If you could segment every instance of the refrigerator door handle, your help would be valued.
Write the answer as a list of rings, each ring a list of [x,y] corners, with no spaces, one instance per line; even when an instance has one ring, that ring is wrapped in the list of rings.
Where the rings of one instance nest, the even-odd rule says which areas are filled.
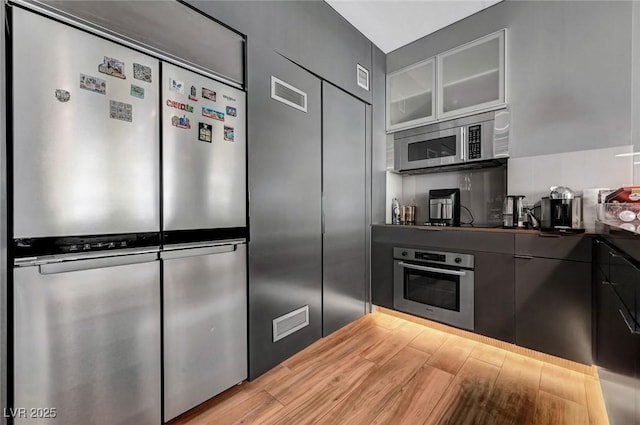
[[[193,248],[165,251],[161,252],[160,257],[161,259],[165,260],[182,258],[198,256],[210,255],[233,252],[237,250],[238,243],[233,244],[221,245],[197,248]]]
[[[81,260],[57,262],[39,265],[39,273],[43,275],[72,272],[118,266],[152,262],[157,261],[158,257],[156,253],[147,253],[145,254],[134,254],[119,256],[114,256]]]

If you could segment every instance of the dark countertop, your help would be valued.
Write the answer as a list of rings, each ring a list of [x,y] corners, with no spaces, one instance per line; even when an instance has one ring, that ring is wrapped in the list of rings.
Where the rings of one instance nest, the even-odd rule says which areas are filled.
[[[452,227],[440,226],[408,225],[378,224],[373,224],[372,227],[390,227],[402,229],[413,229],[425,231],[460,231],[483,232],[499,233],[518,234],[550,234],[592,236],[597,233],[587,231],[580,233],[563,232],[559,231],[555,232],[544,232],[534,229],[511,228],[493,227],[467,226]]]

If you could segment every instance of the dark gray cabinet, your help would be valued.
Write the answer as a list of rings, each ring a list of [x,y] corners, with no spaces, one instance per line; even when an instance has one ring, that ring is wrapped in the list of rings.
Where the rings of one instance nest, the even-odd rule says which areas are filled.
[[[474,314],[475,332],[493,338],[512,343],[516,343],[515,318],[515,290],[513,281],[515,262],[512,254],[500,254],[481,252],[474,252],[475,260],[475,310]]]
[[[366,242],[365,199],[365,104],[343,91],[323,81],[322,86],[322,122],[323,134],[322,138],[323,224],[323,335],[327,335],[364,315],[365,311]]]
[[[585,364],[592,364],[592,323],[591,238],[578,236],[544,237],[536,235],[515,235],[515,289],[516,343],[525,347]]]
[[[595,359],[598,366],[602,389],[611,425],[640,424],[640,335],[633,321],[633,313],[631,304],[635,299],[634,288],[636,292],[640,286],[640,271],[634,265],[634,260],[611,244],[598,240],[595,246],[594,286],[596,297],[595,322],[596,332]]]
[[[249,80],[251,91],[248,149],[248,173],[250,229],[249,256],[249,378],[253,379],[320,338],[322,330],[322,254],[321,213],[321,80],[279,55],[254,41],[248,44],[253,66],[249,70]],[[271,75],[306,93],[306,113],[271,98]],[[273,320],[305,306],[308,307],[308,325],[278,341],[274,341]]]

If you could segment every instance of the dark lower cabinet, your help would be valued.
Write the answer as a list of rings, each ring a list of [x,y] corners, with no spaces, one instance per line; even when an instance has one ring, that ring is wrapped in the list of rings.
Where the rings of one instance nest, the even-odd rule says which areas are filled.
[[[515,257],[516,343],[525,347],[585,364],[592,364],[592,314],[591,263],[556,259],[519,256]]]
[[[475,332],[493,338],[512,343],[516,343],[515,314],[515,291],[513,279],[514,273],[514,259],[512,254],[500,254],[481,252],[475,252],[475,299],[474,312]]]

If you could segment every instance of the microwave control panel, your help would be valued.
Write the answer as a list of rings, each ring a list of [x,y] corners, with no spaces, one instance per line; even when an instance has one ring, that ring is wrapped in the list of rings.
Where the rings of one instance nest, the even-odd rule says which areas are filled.
[[[467,127],[467,160],[481,159],[482,157],[481,141],[482,127],[479,123],[476,125],[472,125]]]

